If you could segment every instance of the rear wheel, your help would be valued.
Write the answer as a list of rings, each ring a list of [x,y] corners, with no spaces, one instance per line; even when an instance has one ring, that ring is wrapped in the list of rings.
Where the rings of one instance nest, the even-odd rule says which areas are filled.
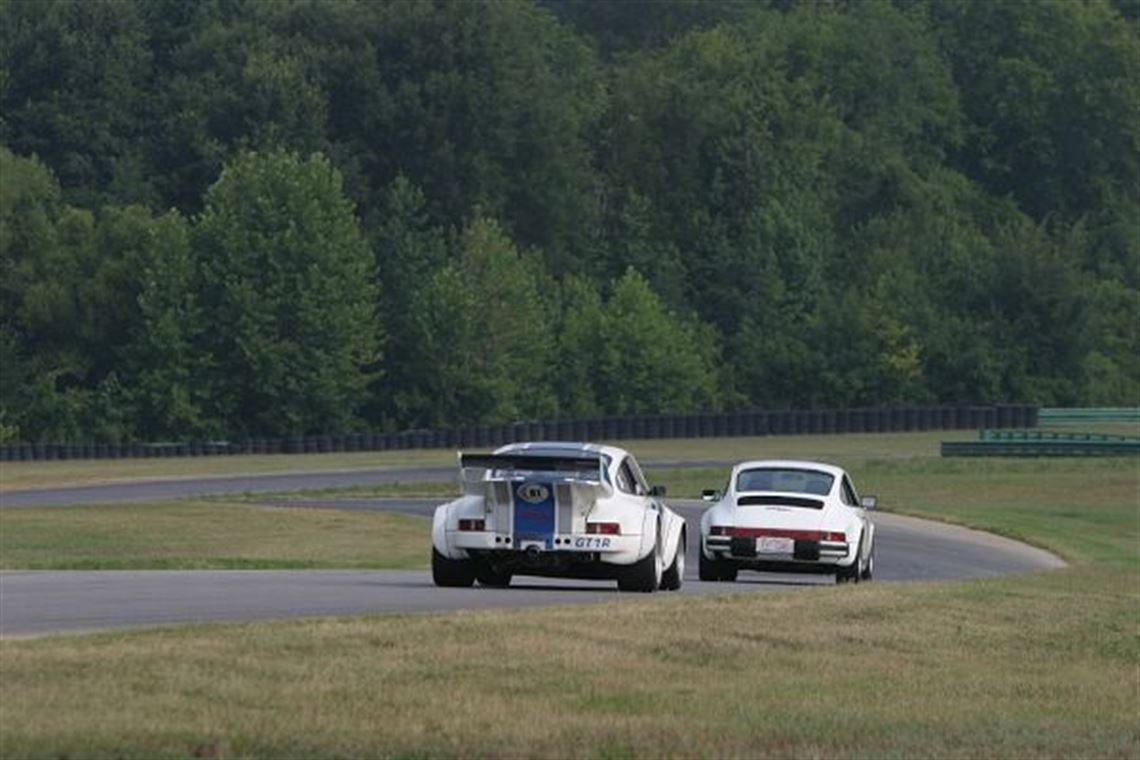
[[[504,588],[509,586],[513,576],[510,572],[501,571],[489,564],[483,564],[475,569],[475,576],[481,586],[497,588]]]
[[[703,581],[725,581],[734,582],[737,577],[737,568],[726,561],[720,560],[710,559],[705,556],[703,550],[699,554],[699,578]]]
[[[662,564],[656,548],[644,558],[622,570],[617,580],[619,591],[651,593],[659,588],[662,582]]]
[[[841,567],[837,569],[836,576],[836,582],[841,584],[846,583],[857,583],[859,580],[859,574],[857,568],[857,562],[853,562],[850,567]]]
[[[673,562],[663,575],[660,588],[664,590],[678,590],[682,587],[684,575],[686,558],[685,554],[687,545],[685,534],[682,533],[679,539],[675,557]]]
[[[474,563],[470,560],[452,560],[445,557],[433,547],[432,552],[432,575],[435,585],[443,587],[471,587],[475,580],[475,572]]]

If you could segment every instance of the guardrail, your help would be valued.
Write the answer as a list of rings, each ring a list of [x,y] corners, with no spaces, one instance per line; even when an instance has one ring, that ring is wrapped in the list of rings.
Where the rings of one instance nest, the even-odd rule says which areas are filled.
[[[1114,407],[1112,408],[1043,408],[1039,410],[1038,416],[1039,424],[1057,424],[1080,423],[1109,422],[1135,422],[1140,423],[1140,407]]]
[[[1109,434],[987,429],[979,431],[979,441],[941,442],[941,456],[991,457],[995,456],[1016,457],[1042,457],[1053,456],[1076,457],[1103,456],[1140,456],[1140,437]]]
[[[386,433],[369,432],[277,438],[252,438],[239,441],[205,441],[145,443],[21,443],[0,445],[0,461],[29,461],[75,459],[153,458],[247,454],[290,454],[398,450],[432,448],[487,448],[524,440],[614,441],[627,440],[818,434],[866,433],[992,428],[1036,427],[1038,407],[1024,404],[1003,404],[984,406],[936,406],[810,410],[749,410],[736,412],[675,415],[618,416],[580,420],[528,421],[509,424]]]

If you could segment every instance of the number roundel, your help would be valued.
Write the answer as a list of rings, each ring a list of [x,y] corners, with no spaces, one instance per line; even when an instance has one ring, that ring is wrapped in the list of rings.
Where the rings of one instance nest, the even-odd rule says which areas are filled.
[[[536,504],[545,501],[549,498],[549,490],[545,485],[537,483],[524,483],[517,489],[516,494],[523,500],[532,504]]]

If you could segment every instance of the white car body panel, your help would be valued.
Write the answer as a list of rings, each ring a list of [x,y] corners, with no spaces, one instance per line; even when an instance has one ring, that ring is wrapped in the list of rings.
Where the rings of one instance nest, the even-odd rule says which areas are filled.
[[[874,524],[869,518],[850,477],[842,468],[818,462],[794,460],[758,460],[738,463],[731,471],[727,489],[701,517],[702,568],[716,564],[734,578],[736,569],[797,572],[833,573],[856,580],[870,578],[874,561]],[[759,483],[762,479],[761,472],[777,472],[783,474],[785,485],[791,475],[802,472],[804,487],[747,486],[747,482]],[[826,491],[818,475],[829,476],[832,480]]]
[[[443,558],[455,562],[471,561],[509,576],[522,575],[600,579],[619,579],[622,570],[656,552],[662,570],[671,567],[683,549],[684,519],[666,506],[659,496],[652,495],[638,464],[629,452],[616,447],[581,443],[516,443],[498,449],[491,455],[460,455],[464,495],[437,508],[433,518],[432,547]],[[559,459],[591,459],[598,464],[593,471],[545,471],[522,468],[463,466],[483,459],[494,464],[497,458],[513,458],[521,462],[533,457],[536,462]],[[604,524],[616,533],[593,533],[588,526]]]

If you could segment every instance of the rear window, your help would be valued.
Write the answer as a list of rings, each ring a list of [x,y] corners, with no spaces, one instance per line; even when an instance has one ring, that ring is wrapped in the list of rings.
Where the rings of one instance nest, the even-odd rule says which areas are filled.
[[[831,491],[835,476],[816,470],[781,468],[758,468],[741,471],[737,476],[736,492],[771,492],[801,494],[826,495]]]

